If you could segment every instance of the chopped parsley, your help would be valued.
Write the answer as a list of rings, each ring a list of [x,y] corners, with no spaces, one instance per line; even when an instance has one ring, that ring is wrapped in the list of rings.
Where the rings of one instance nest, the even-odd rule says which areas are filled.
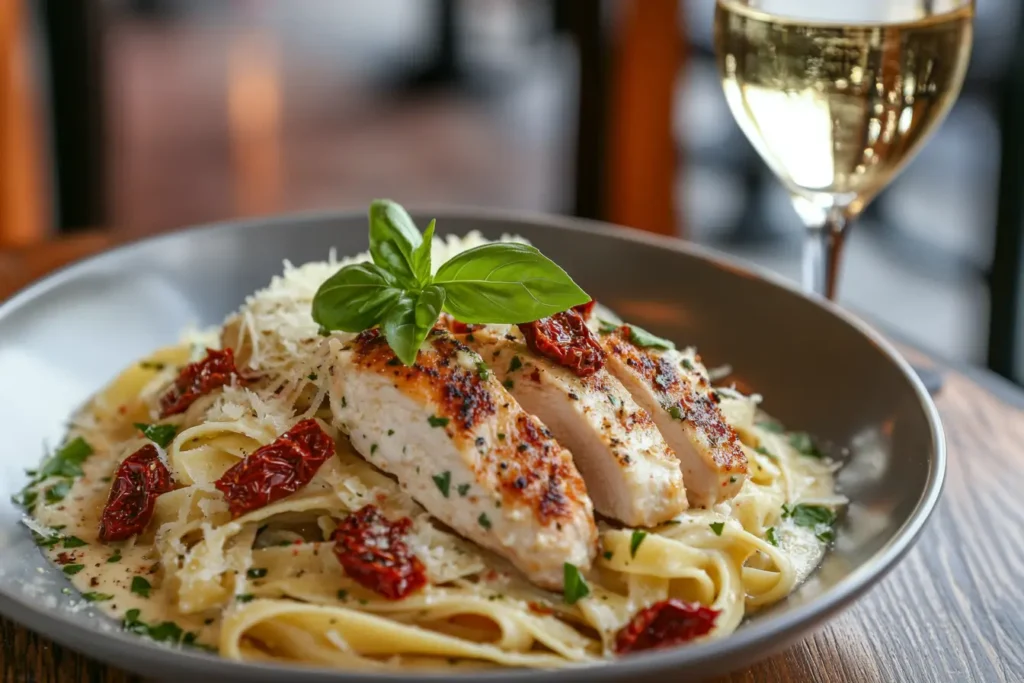
[[[236,594],[235,597],[236,602],[243,603],[247,603],[252,601],[256,597],[252,594]]]
[[[63,446],[46,461],[39,471],[38,476],[40,480],[53,476],[72,478],[83,475],[82,464],[94,451],[90,444],[81,437],[77,437]]]
[[[82,598],[89,602],[96,602],[109,601],[115,597],[111,594],[96,592],[88,592],[82,594]]]
[[[307,379],[311,381],[316,381],[318,378],[318,374],[315,372],[311,372],[307,375]]]
[[[774,526],[767,528],[765,535],[765,540],[772,545],[778,547],[779,544],[777,539],[776,530]]]
[[[673,419],[680,420],[684,420],[684,415],[682,410],[680,406],[677,404],[669,407],[667,410],[669,414]]]
[[[45,491],[45,499],[47,504],[54,504],[63,500],[71,490],[72,480],[66,479],[62,479]]]
[[[165,363],[160,362],[146,361],[142,361],[138,364],[141,369],[156,371],[160,371],[164,370],[166,366]]]
[[[693,364],[688,358],[683,358],[679,364],[686,370],[691,372],[695,369]]]
[[[468,492],[470,488],[470,483],[465,483],[457,486],[457,491],[460,497],[465,497]]]
[[[125,630],[140,635],[146,636],[156,641],[176,644],[195,645],[199,634],[192,632],[186,632],[174,622],[166,621],[152,625],[147,624],[139,619],[140,609],[131,609],[126,612],[122,625]]]
[[[607,397],[611,405],[616,408],[620,408],[622,405],[622,400],[612,394],[607,394]]]
[[[489,380],[490,376],[490,370],[482,360],[481,361],[477,361],[476,366],[479,378],[483,381]]]
[[[247,570],[247,577],[250,579],[261,579],[267,576],[268,570],[267,568],[251,568]]]
[[[389,436],[395,435],[393,434],[395,433],[394,429],[388,429],[387,434]]]
[[[635,325],[630,324],[624,326],[629,332],[629,339],[635,346],[646,348],[671,349],[675,349],[675,344],[671,341],[657,336]]]
[[[630,549],[631,557],[635,558],[636,552],[648,534],[646,531],[638,530],[633,530],[630,541]]]
[[[501,441],[505,440],[506,436],[506,434],[504,433],[498,433],[497,436],[498,440],[502,440]]]
[[[148,438],[162,448],[166,448],[173,440],[176,435],[178,430],[177,426],[168,424],[154,424],[134,423],[134,426]]]
[[[451,471],[445,471],[443,472],[432,476],[434,483],[445,498],[449,498],[451,478]]]
[[[721,536],[724,529],[725,523],[723,522],[716,522],[709,525],[711,529],[717,536]]]
[[[811,436],[805,432],[794,432],[789,435],[789,442],[792,447],[805,456],[821,459],[825,455],[816,446]]]
[[[491,529],[492,525],[490,520],[486,513],[481,513],[478,519],[479,525],[485,529]]]
[[[503,382],[503,386],[508,390],[512,390],[514,387],[514,383],[511,379],[507,379]]]
[[[68,564],[63,567],[63,572],[67,575],[71,576],[78,573],[84,569],[84,564]]]
[[[522,364],[521,360],[518,355],[514,355],[510,362],[509,368],[508,372],[513,372],[521,368]]]
[[[377,451],[378,447],[379,446],[375,443],[371,445],[370,450],[370,455],[372,456]]]
[[[51,455],[38,470],[25,472],[33,479],[18,494],[12,497],[12,501],[31,512],[38,501],[39,493],[34,488],[47,479],[60,478],[44,492],[46,504],[54,504],[64,499],[70,490],[74,478],[83,474],[82,463],[94,452],[92,446],[81,437],[76,437]]]
[[[132,580],[130,588],[131,592],[148,599],[150,596],[151,585],[149,581],[143,577],[139,576],[135,576]]]
[[[603,556],[605,560],[609,560],[612,559],[614,553],[611,551],[604,551]]]
[[[120,550],[115,550],[115,553],[107,559],[107,563],[116,563],[120,561],[122,557]]]
[[[43,536],[33,531],[33,537],[37,545],[41,547],[50,548],[54,547],[61,540],[61,536],[55,533],[49,536]]]
[[[563,566],[563,575],[564,579],[563,598],[566,604],[572,605],[590,594],[590,590],[579,570],[576,566],[567,562]]]
[[[773,433],[781,434],[785,432],[784,426],[780,422],[770,421],[761,421],[755,422],[755,426],[763,429],[766,431]]]
[[[429,424],[433,427],[446,427],[449,423],[449,418],[445,417],[440,417],[433,415],[428,418]]]
[[[64,538],[63,547],[68,549],[73,548],[83,547],[89,544],[76,536],[70,536]]]
[[[337,599],[343,601],[347,600],[348,594],[347,590],[343,589],[339,589],[337,592]]]
[[[827,543],[832,541],[835,537],[833,526],[836,520],[836,512],[824,506],[801,504],[790,507],[784,504],[782,517],[792,519],[796,525],[814,530],[816,537],[821,541]]]

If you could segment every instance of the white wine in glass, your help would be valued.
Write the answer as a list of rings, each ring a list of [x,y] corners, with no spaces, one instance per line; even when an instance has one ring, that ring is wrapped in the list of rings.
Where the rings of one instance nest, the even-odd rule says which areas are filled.
[[[765,161],[790,191],[796,210],[808,228],[803,265],[804,289],[833,299],[835,295],[839,259],[846,227],[899,171],[948,112],[960,91],[969,59],[973,35],[974,0],[717,0],[714,31],[717,58],[726,99],[739,125]]]

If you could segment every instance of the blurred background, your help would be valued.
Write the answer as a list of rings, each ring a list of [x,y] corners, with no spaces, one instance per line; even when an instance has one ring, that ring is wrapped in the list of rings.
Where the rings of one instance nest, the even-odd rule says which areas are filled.
[[[711,48],[712,0],[698,0],[0,0],[0,269],[14,270],[33,245],[65,240],[128,239],[208,221],[292,211],[364,207],[371,198],[387,195],[408,205],[449,203],[575,214],[676,236],[731,252],[796,280],[803,229],[785,193],[736,126],[722,95]],[[843,269],[840,301],[885,329],[941,356],[991,368],[1020,382],[1024,375],[1020,280],[1024,202],[1024,33],[1016,0],[978,0],[974,54],[963,93],[944,125],[902,175],[876,200],[852,231]]]

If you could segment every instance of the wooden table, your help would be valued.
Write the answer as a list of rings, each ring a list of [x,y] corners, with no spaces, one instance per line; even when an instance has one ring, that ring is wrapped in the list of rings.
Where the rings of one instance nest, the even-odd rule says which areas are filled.
[[[939,365],[945,369],[945,385],[937,400],[949,444],[949,468],[942,500],[917,545],[891,574],[850,609],[809,638],[747,670],[736,672],[720,682],[821,681],[832,683],[891,682],[926,683],[952,682],[1017,683],[1024,679],[1024,393],[986,371]],[[9,621],[0,618],[0,683],[60,681],[64,683],[137,681],[135,677],[64,648]],[[87,235],[38,248],[0,254],[0,300],[28,281],[66,262],[112,245],[115,239],[100,235]]]

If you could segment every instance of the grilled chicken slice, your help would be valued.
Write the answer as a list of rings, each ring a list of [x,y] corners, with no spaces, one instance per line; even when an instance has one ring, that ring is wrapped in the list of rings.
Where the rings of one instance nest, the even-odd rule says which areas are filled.
[[[569,453],[553,437],[541,421],[523,411],[476,354],[439,328],[429,335],[412,367],[402,365],[377,330],[366,331],[344,346],[335,359],[331,373],[331,408],[337,425],[348,433],[355,448],[371,463],[396,477],[402,486],[434,516],[459,533],[507,558],[539,586],[560,590],[566,561],[584,569],[590,566],[598,546],[591,499]]]
[[[662,435],[673,449],[681,464],[691,507],[708,507],[733,497],[740,490],[747,473],[747,460],[737,435],[725,420],[712,393],[706,371],[695,356],[673,349],[661,349],[639,346],[631,341],[632,336],[625,326],[603,334],[599,338],[606,353],[606,368],[623,383],[638,403],[649,411]]]
[[[583,378],[550,359],[532,352],[519,329],[500,326],[489,326],[459,337],[479,353],[523,408],[549,426],[557,439],[569,448],[598,512],[632,526],[653,526],[675,517],[687,507],[686,494],[678,460],[653,423],[649,414],[637,404],[620,382],[603,369]]]

